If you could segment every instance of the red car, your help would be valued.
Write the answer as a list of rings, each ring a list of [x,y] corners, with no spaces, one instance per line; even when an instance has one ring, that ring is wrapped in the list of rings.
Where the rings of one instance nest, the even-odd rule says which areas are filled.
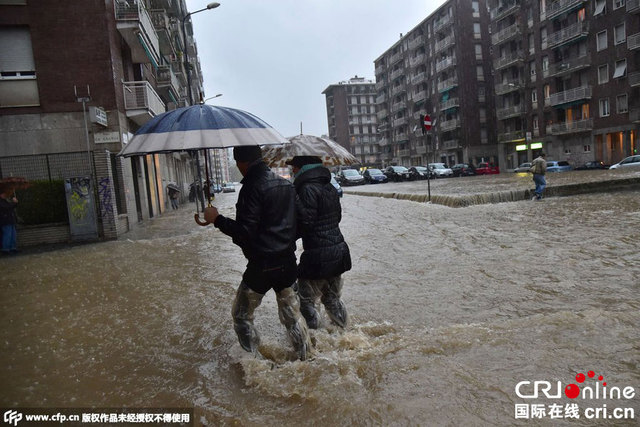
[[[477,175],[492,174],[497,174],[501,173],[498,166],[491,163],[484,162],[480,163],[479,163],[475,170],[475,171]]]

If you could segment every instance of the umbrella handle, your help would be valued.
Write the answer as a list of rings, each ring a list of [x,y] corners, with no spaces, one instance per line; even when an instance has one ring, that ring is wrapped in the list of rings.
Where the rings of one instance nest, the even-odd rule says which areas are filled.
[[[209,222],[205,221],[201,221],[197,212],[195,215],[194,213],[194,219],[197,224],[201,226],[205,226],[210,224]]]

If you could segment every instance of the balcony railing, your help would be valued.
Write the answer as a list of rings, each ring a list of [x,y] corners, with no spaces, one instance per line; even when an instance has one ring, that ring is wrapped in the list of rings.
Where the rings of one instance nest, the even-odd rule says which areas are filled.
[[[433,31],[436,32],[441,30],[442,29],[447,27],[452,24],[452,20],[450,15],[441,18],[435,22],[434,21],[433,27]]]
[[[409,42],[408,47],[410,49],[414,49],[418,47],[422,44],[424,43],[424,39],[423,35],[419,35]]]
[[[426,74],[425,72],[421,72],[421,73],[414,75],[411,78],[411,84],[416,85],[420,83],[425,80],[426,76]]]
[[[408,141],[408,137],[406,133],[402,132],[401,133],[397,133],[394,137],[394,142],[398,143],[399,142]]]
[[[435,51],[436,53],[440,51],[453,44],[454,42],[454,38],[451,34],[443,39],[435,43]]]
[[[460,99],[456,97],[440,103],[440,110],[443,111],[460,106],[459,100]]]
[[[517,116],[522,115],[524,111],[524,106],[521,104],[509,107],[496,110],[498,120],[502,120]]]
[[[387,97],[386,98],[386,94],[383,93],[383,94],[377,96],[376,99],[376,103],[379,104],[380,104],[386,101]]]
[[[449,120],[445,120],[439,123],[439,130],[443,132],[449,131],[459,127],[461,126],[461,122],[460,119],[453,119]]]
[[[629,50],[640,49],[640,32],[635,34],[627,37],[627,47]]]
[[[391,107],[391,112],[394,113],[395,113],[406,108],[406,106],[404,102],[395,102]]]
[[[496,95],[503,95],[507,93],[519,90],[523,83],[520,79],[512,79],[495,85],[495,91]]]
[[[457,86],[458,85],[458,81],[457,77],[453,77],[438,83],[438,92],[442,92],[446,90]]]
[[[498,142],[501,143],[507,143],[515,141],[524,140],[525,138],[525,132],[522,130],[518,130],[520,131],[516,131],[503,133],[498,134]]]
[[[409,157],[410,155],[410,149],[404,149],[402,150],[398,150],[398,156],[401,157]]]
[[[180,85],[178,79],[168,64],[163,66],[159,66],[157,72],[157,82],[158,86],[169,87],[177,94],[179,93]]]
[[[583,86],[561,92],[555,93],[551,95],[549,99],[549,105],[554,106],[585,99],[590,99],[592,95],[592,86]]]
[[[401,76],[404,74],[404,70],[401,68],[400,68],[393,71],[392,72],[390,76],[390,77],[392,81]]]
[[[551,126],[551,134],[555,135],[573,133],[580,132],[589,131],[593,129],[593,118],[587,119],[568,122],[553,124]]]
[[[414,57],[411,57],[409,61],[410,67],[415,67],[423,63],[424,63],[425,57],[425,55],[421,54],[418,55]]]
[[[640,71],[639,71],[628,74],[628,80],[629,84],[631,87],[635,87],[640,86]]]
[[[415,149],[417,155],[422,155],[426,154],[427,150],[426,151],[426,146],[417,146]]]
[[[162,113],[166,111],[166,106],[151,85],[146,81],[136,81],[132,82],[124,82],[123,85],[125,108],[127,111],[132,110],[146,110],[149,114],[149,118]]]
[[[382,79],[381,81],[377,81],[375,85],[376,90],[381,90],[385,85],[385,83]]]
[[[453,139],[449,140],[446,140],[442,142],[442,148],[446,150],[450,150],[459,148],[459,143],[460,145],[459,139]]]
[[[635,108],[637,109],[631,109],[629,112],[629,120],[634,123],[640,123],[640,108]]]
[[[548,48],[552,48],[574,40],[580,37],[586,37],[588,34],[589,26],[587,22],[579,21],[567,27],[548,36],[547,40],[547,44]]]
[[[451,57],[436,63],[436,72],[440,72],[452,66],[456,66],[456,59],[452,57]]]
[[[577,58],[572,58],[559,63],[552,64],[549,68],[548,72],[549,76],[555,76],[576,71],[580,69],[590,67],[591,65],[591,57],[588,55]]]
[[[402,53],[400,52],[396,52],[398,53],[393,54],[390,59],[390,64],[393,64],[397,62],[402,59]]]
[[[586,2],[586,0],[560,0],[551,3],[547,3],[546,12],[541,13],[541,21],[545,19],[552,19]]]
[[[427,94],[425,90],[421,90],[423,91],[418,92],[413,95],[413,101],[415,102],[419,102],[425,99],[426,99]]]
[[[626,11],[630,13],[640,13],[640,0],[627,0],[626,5]]]
[[[520,8],[520,3],[514,2],[510,4],[504,4],[490,11],[491,20],[499,20],[509,15],[514,12]]]
[[[515,36],[521,33],[520,27],[518,24],[514,24],[506,28],[493,35],[491,39],[493,45],[496,45],[506,41]]]
[[[114,2],[115,14],[118,29],[129,45],[132,49],[132,59],[137,63],[144,63],[153,62],[158,66],[160,49],[159,44],[159,39],[150,16],[142,1],[138,0],[132,0],[128,2]]]
[[[393,120],[393,126],[396,127],[398,127],[407,124],[407,119],[406,117],[402,117]]]
[[[378,120],[382,120],[388,116],[389,114],[388,110],[385,108],[386,109],[379,110],[376,114]]]
[[[404,85],[402,84],[392,88],[391,93],[392,96],[394,96],[398,94],[406,91],[406,89]]]
[[[494,69],[498,70],[512,65],[518,62],[523,61],[524,56],[522,51],[515,51],[517,52],[512,52],[503,57],[500,58],[494,61]]]

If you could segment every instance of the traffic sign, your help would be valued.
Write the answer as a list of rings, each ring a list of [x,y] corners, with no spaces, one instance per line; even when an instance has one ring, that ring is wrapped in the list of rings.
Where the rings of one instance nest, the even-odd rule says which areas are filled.
[[[424,129],[428,131],[431,129],[432,125],[431,119],[429,115],[427,114],[425,114],[423,118],[423,123]]]

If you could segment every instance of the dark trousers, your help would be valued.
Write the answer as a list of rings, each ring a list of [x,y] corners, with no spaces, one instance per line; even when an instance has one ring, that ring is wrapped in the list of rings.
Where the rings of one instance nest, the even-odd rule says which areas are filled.
[[[288,287],[292,286],[296,280],[296,276],[297,270],[295,253],[291,253],[276,257],[264,259],[255,259],[249,260],[247,267],[243,275],[243,281],[251,290],[264,295],[268,290],[273,288],[275,292],[279,292]]]

